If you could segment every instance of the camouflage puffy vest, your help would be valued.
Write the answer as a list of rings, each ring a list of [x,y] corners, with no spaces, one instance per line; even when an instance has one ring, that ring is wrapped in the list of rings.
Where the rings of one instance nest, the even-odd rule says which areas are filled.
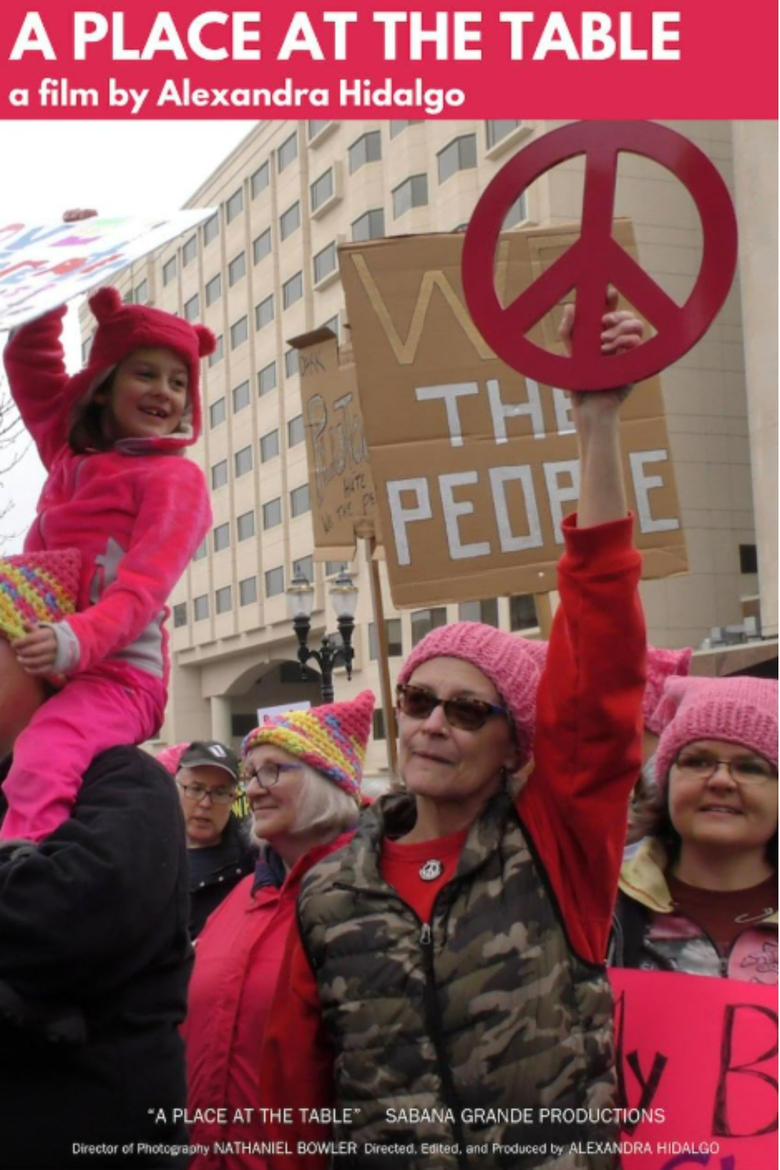
[[[372,807],[350,845],[316,865],[303,881],[298,910],[301,936],[317,980],[324,1022],[333,1040],[336,1099],[340,1111],[351,1110],[351,1125],[336,1124],[333,1137],[345,1143],[332,1164],[342,1170],[370,1167],[380,1170],[532,1170],[612,1170],[617,1127],[602,1122],[599,1112],[615,1106],[611,997],[604,971],[576,957],[570,948],[542,867],[532,851],[508,795],[496,795],[470,830],[454,879],[438,893],[431,926],[424,925],[379,874],[378,861],[382,836],[403,834],[415,820],[412,797],[385,796]]]

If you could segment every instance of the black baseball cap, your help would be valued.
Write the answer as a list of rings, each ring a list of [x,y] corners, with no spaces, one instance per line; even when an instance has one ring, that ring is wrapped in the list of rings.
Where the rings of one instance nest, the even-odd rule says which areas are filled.
[[[239,761],[235,752],[219,741],[193,741],[182,754],[179,761],[179,767],[195,768],[201,766],[210,766],[220,768],[228,772],[235,783],[239,782]]]

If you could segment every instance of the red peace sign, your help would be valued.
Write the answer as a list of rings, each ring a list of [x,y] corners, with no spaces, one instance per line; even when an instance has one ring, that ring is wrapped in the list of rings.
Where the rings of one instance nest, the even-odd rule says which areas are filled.
[[[700,150],[680,134],[652,122],[579,122],[548,133],[515,155],[492,180],[476,206],[465,237],[462,261],[462,279],[467,306],[480,332],[499,357],[520,372],[548,385],[575,390],[599,390],[642,380],[677,360],[703,335],[728,294],[736,262],[737,224],[728,191],[716,168]],[[683,182],[694,200],[703,224],[703,254],[697,281],[685,304],[679,307],[611,237],[618,154],[624,150],[660,162]],[[497,298],[493,274],[495,253],[503,220],[509,208],[530,182],[557,164],[584,152],[586,161],[581,237],[505,309]],[[600,353],[601,322],[608,283],[613,285],[658,330],[655,336],[629,352],[607,356]],[[571,358],[553,354],[530,341],[524,334],[575,287],[576,291],[576,321]]]

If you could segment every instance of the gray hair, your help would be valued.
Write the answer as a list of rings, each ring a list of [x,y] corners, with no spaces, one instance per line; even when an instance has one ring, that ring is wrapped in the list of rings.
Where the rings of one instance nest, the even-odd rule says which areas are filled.
[[[309,765],[301,763],[301,782],[298,794],[295,827],[290,836],[315,836],[325,841],[333,839],[356,824],[359,818],[359,808],[354,798]],[[256,836],[253,828],[251,834],[254,841],[262,841],[262,837]]]

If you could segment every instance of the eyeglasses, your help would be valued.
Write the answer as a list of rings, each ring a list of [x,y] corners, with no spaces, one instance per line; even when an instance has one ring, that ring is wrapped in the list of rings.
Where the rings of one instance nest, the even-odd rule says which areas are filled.
[[[402,684],[397,687],[397,703],[400,711],[408,717],[421,720],[427,718],[438,705],[442,706],[446,720],[452,727],[463,730],[476,731],[483,727],[488,720],[496,715],[508,716],[508,712],[504,708],[481,699],[460,697],[445,700],[426,688],[407,684]]]
[[[674,762],[680,773],[690,779],[709,780],[721,765],[726,767],[732,780],[739,785],[758,785],[777,780],[777,773],[768,762],[753,756],[735,757],[728,759],[721,759],[703,751],[682,751]]]
[[[201,802],[205,797],[209,797],[212,803],[223,805],[232,803],[236,799],[237,791],[235,787],[221,787],[210,788],[196,783],[192,784],[179,783],[178,785],[187,798],[197,803]]]
[[[273,761],[262,764],[254,771],[247,773],[247,780],[255,779],[260,787],[264,789],[268,789],[277,783],[281,775],[287,772],[300,770],[301,765],[284,763],[280,763]]]

